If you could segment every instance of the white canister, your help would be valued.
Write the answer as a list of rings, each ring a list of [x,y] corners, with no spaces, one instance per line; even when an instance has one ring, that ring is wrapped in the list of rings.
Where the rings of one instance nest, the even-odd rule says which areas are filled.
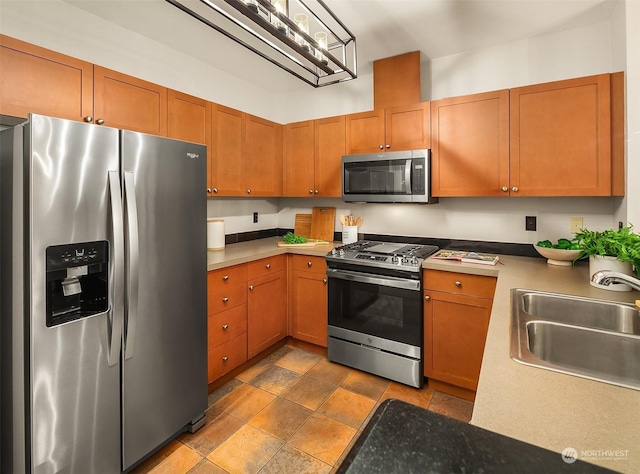
[[[342,243],[347,244],[355,242],[358,240],[358,226],[342,226]]]
[[[225,243],[224,220],[220,219],[207,219],[207,248],[210,250],[221,250],[225,248]]]

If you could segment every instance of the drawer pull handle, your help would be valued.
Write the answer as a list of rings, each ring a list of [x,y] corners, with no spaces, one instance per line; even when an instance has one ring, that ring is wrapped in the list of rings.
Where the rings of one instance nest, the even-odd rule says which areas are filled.
[[[308,267],[311,267],[312,266],[312,262],[310,261],[308,261],[307,264]]]
[[[228,356],[223,356],[222,359],[223,362],[227,362],[228,360]]]
[[[229,278],[229,276],[227,275],[225,275],[222,277],[223,281],[227,281]]]
[[[455,281],[455,285],[458,287],[461,287],[462,285],[461,281]]]
[[[327,284],[328,281],[327,278],[324,278],[323,281],[324,284]]]
[[[226,331],[227,329],[228,331],[228,326],[229,328],[228,324],[224,324],[222,327],[222,329]]]
[[[249,287],[249,290],[253,290],[254,288],[253,284],[252,286],[251,284]]]
[[[430,296],[429,295],[425,295],[424,298],[425,301],[429,301],[430,300]]]
[[[270,269],[271,268],[271,264],[267,264],[264,266],[268,269]]]
[[[223,297],[225,298],[222,298],[223,303],[227,303],[229,299],[228,297]]]

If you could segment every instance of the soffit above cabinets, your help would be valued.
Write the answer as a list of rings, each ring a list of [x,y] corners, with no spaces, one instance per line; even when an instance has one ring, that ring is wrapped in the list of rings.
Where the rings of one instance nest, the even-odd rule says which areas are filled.
[[[373,61],[413,51],[420,51],[423,59],[433,59],[463,52],[608,21],[621,0],[338,0],[325,0],[326,4],[356,37],[358,46],[358,76],[371,74]],[[163,0],[128,1],[124,0],[63,0],[90,13],[166,45],[246,81],[277,91],[285,91],[309,86],[213,30],[201,24]]]

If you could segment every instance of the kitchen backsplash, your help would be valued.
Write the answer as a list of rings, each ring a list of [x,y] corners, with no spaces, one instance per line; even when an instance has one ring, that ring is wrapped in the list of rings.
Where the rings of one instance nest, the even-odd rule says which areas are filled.
[[[556,240],[561,237],[571,237],[568,220],[572,217],[583,217],[583,227],[599,230],[615,227],[614,217],[616,206],[620,205],[620,198],[443,198],[436,205],[394,204],[360,204],[346,203],[337,198],[315,199],[296,198],[262,199],[230,198],[208,198],[208,217],[225,219],[225,235],[234,236],[231,240],[273,235],[280,229],[290,229],[294,227],[295,215],[299,213],[310,213],[314,206],[330,206],[336,208],[336,216],[351,214],[363,217],[363,222],[358,230],[360,234],[424,238],[481,242],[498,242],[516,244],[531,244],[544,239]],[[525,231],[525,216],[537,216],[537,231]],[[335,232],[341,232],[341,224],[336,217]],[[258,223],[253,223],[253,214],[258,212]]]

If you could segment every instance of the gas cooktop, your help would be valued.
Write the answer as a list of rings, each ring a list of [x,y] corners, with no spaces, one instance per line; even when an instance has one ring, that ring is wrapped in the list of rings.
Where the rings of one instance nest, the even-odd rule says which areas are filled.
[[[430,245],[384,242],[363,240],[335,248],[327,254],[326,259],[329,266],[333,263],[341,262],[368,266],[395,269],[413,272],[419,272],[423,260],[438,250],[438,246]]]

